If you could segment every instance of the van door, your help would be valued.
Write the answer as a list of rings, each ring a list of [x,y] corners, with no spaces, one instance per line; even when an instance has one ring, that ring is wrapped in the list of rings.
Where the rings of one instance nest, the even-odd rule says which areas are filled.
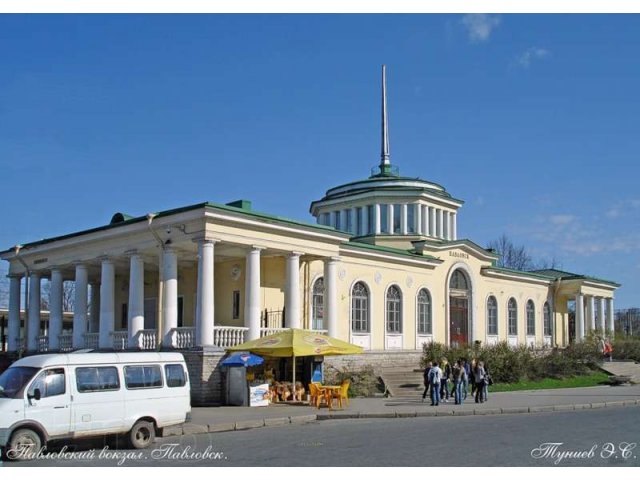
[[[54,368],[48,368],[39,373],[28,388],[25,398],[25,419],[36,421],[43,426],[50,437],[60,437],[67,436],[70,431],[71,414],[70,401],[70,393],[67,370],[61,366]],[[40,393],[40,399],[36,401],[35,394],[37,388]]]
[[[124,424],[124,394],[121,386],[119,369],[115,366],[79,366],[74,368],[75,383],[72,387],[74,394],[72,405],[72,419],[74,436],[80,436],[122,432]]]

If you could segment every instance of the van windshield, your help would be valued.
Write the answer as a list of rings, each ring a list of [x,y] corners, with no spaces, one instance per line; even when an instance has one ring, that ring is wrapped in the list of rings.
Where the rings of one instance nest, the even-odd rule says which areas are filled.
[[[34,376],[40,369],[33,367],[11,367],[0,375],[0,398],[17,398],[17,395],[23,388]]]

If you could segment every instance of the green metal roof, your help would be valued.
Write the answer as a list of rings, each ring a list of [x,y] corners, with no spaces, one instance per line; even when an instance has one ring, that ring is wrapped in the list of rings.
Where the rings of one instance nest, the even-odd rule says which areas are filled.
[[[286,218],[248,210],[247,208],[241,208],[228,205],[209,202],[205,202],[178,208],[161,211],[156,213],[154,218],[159,218],[208,207],[240,214],[249,217],[257,218],[268,221],[332,233],[346,238],[349,235],[337,230],[332,227],[298,221]],[[34,247],[79,236],[90,234],[141,222],[147,220],[147,215],[135,217],[123,214],[116,214],[112,219],[112,223],[93,228],[22,244],[22,248],[27,248]],[[0,252],[0,254],[9,253],[13,252],[13,247]],[[115,223],[113,221],[117,215],[120,215]]]
[[[596,282],[608,284],[619,288],[621,284],[612,281],[589,276],[585,275],[568,272],[556,269],[543,269],[541,270],[535,270],[530,273],[534,273],[547,276],[552,278],[556,280],[588,280]]]
[[[350,240],[351,241],[343,242],[343,246],[354,247],[369,250],[400,255],[417,259],[426,259],[441,262],[441,260],[436,257],[429,255],[425,255],[414,253],[413,251],[384,246],[375,245],[367,243]]]
[[[482,270],[494,271],[498,273],[506,273],[535,278],[541,279],[550,281],[554,279],[546,275],[540,274],[533,272],[524,271],[515,269],[493,266],[487,266],[482,268]]]

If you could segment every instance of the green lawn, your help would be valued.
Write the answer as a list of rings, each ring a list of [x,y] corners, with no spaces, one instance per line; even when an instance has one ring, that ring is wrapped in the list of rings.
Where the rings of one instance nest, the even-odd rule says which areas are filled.
[[[512,384],[495,384],[489,387],[490,392],[502,392],[522,390],[554,389],[559,388],[564,388],[587,387],[594,386],[608,382],[608,375],[602,372],[595,372],[590,374],[562,379],[552,379],[550,378],[537,381],[523,381]]]

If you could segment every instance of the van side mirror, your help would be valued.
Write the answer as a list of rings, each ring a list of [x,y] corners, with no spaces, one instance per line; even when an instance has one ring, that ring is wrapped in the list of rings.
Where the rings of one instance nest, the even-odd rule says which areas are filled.
[[[41,398],[41,391],[39,388],[35,388],[33,393],[32,395],[28,394],[28,398],[30,399],[34,399],[38,402]]]

